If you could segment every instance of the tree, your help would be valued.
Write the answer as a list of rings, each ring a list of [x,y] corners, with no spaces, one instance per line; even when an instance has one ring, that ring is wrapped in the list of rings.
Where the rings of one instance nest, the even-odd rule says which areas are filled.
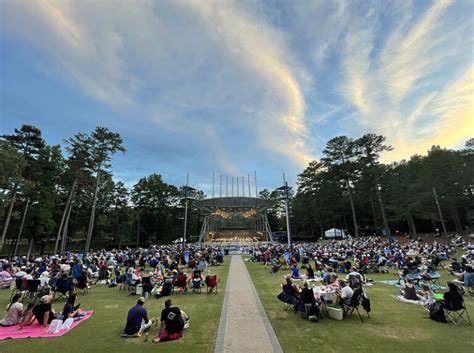
[[[91,135],[89,140],[90,146],[90,153],[92,170],[96,173],[96,185],[94,191],[88,230],[87,233],[85,249],[85,253],[88,253],[90,248],[93,230],[94,226],[95,212],[98,194],[101,170],[109,168],[112,155],[118,152],[125,152],[125,150],[121,136],[117,133],[112,132],[104,127],[97,127]]]

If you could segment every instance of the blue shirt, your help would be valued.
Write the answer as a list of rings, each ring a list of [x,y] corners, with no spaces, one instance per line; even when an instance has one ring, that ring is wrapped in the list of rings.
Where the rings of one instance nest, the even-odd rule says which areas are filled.
[[[137,304],[137,305],[131,308],[128,313],[127,321],[124,333],[128,335],[134,335],[138,333],[140,329],[142,320],[148,321],[147,310],[141,305]]]
[[[296,278],[296,277],[300,277],[299,269],[297,267],[293,267],[292,270],[292,276]]]

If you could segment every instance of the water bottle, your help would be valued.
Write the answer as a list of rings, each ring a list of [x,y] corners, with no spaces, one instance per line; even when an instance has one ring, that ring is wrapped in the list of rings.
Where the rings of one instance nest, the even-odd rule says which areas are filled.
[[[148,331],[146,334],[145,332],[145,342],[148,342],[149,335]]]

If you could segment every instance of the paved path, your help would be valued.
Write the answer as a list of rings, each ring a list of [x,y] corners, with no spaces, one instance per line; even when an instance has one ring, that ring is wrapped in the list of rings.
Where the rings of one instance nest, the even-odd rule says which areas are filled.
[[[278,352],[283,352],[276,336],[261,303],[241,255],[232,255],[231,260],[224,300],[220,320],[216,342],[215,353],[230,352],[248,353],[255,352],[263,353]]]

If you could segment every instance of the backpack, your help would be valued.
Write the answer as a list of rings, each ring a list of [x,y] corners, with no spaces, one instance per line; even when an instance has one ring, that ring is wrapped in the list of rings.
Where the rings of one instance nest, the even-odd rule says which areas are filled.
[[[444,311],[442,307],[441,303],[436,302],[430,307],[429,312],[429,317],[433,320],[438,322],[445,323],[447,322],[446,319]]]

